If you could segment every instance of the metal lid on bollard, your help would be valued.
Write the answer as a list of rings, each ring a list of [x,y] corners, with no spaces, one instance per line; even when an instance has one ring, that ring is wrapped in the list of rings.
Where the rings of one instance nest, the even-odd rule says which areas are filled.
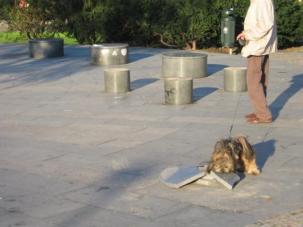
[[[163,53],[163,56],[167,58],[199,58],[203,57],[203,58],[205,57],[206,59],[207,55],[208,54],[197,53],[187,52],[183,52],[179,51],[181,52],[175,52]]]
[[[39,38],[35,39],[31,39],[30,38],[29,43],[63,43],[64,41],[64,39],[60,38]]]
[[[111,67],[107,67],[109,68],[105,68],[104,71],[107,72],[122,72],[131,71],[127,68],[123,68]]]
[[[93,44],[92,47],[97,48],[110,48],[108,49],[113,48],[126,48],[130,45],[123,43],[106,43],[102,44]]]
[[[224,72],[226,70],[227,71],[231,71],[235,73],[235,72],[240,71],[245,71],[248,69],[245,67],[228,67],[224,68]]]
[[[191,77],[164,77],[160,79],[163,79],[161,80],[170,81],[175,81],[173,80],[178,81],[182,81],[193,80],[193,78]]]

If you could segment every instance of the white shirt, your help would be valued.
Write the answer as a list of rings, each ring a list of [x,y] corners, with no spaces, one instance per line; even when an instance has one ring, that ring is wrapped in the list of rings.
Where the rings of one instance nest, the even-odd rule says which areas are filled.
[[[272,0],[251,0],[250,4],[244,23],[244,32],[247,42],[246,46],[243,47],[242,52],[242,56],[245,57],[252,55],[258,56],[265,55],[276,52],[277,50],[277,28],[275,20],[275,15],[274,6]]]

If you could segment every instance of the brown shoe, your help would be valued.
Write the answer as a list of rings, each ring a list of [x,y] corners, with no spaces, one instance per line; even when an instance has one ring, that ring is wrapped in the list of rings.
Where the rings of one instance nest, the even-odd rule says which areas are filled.
[[[251,124],[261,124],[272,123],[272,119],[271,118],[269,119],[261,119],[257,117],[255,117],[253,118],[247,119],[247,122]]]
[[[247,119],[252,118],[256,118],[256,114],[255,113],[252,113],[245,115],[246,120]]]

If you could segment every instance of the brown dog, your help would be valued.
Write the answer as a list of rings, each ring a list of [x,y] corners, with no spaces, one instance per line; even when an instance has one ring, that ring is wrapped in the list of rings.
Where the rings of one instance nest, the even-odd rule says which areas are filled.
[[[255,152],[245,136],[240,136],[228,139],[223,139],[219,141],[215,144],[215,148],[210,161],[207,168],[207,172],[212,171],[222,173],[229,173],[237,171],[245,172],[249,174],[255,175],[259,175],[260,171],[256,163],[256,156]]]

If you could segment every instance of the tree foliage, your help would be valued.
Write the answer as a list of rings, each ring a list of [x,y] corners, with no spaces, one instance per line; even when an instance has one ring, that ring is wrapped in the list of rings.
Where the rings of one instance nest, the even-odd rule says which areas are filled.
[[[106,36],[105,27],[107,23],[107,19],[112,12],[112,10],[107,3],[110,1],[84,0],[82,4],[78,5],[76,9],[72,13],[67,20],[67,25],[66,27],[68,32],[74,36],[81,43],[97,43],[106,41]]]
[[[10,11],[12,8],[14,4],[14,1],[10,0],[0,0],[0,20],[9,20],[9,15]]]
[[[10,12],[10,18],[9,22],[12,29],[16,31],[20,31],[22,34],[26,34],[27,38],[38,38],[51,37],[55,35],[56,33],[64,30],[63,27],[64,22],[60,19],[59,14],[60,8],[56,3],[56,1],[36,0],[29,0],[25,3],[20,6],[19,1],[16,1]]]
[[[280,47],[287,47],[291,45],[297,44],[298,41],[303,40],[303,8],[302,3],[299,3],[299,1],[280,0],[276,0],[275,3],[276,7],[276,11],[278,31],[278,42]]]
[[[213,35],[212,29],[213,23],[213,16],[210,10],[211,2],[210,0],[193,0],[185,1],[181,0],[177,0],[173,2],[174,7],[169,7],[175,11],[171,12],[172,16],[171,18],[167,18],[163,24],[157,25],[154,26],[155,32],[161,39],[163,43],[169,46],[177,46],[183,48],[192,49],[196,49],[197,42],[207,42]]]
[[[220,44],[220,36],[221,32],[220,23],[223,9],[227,9],[234,8],[236,16],[236,33],[241,32],[245,15],[250,1],[245,0],[134,0],[27,0],[29,7],[21,9],[15,6],[20,0],[0,0],[0,4],[5,5],[6,12],[11,8],[10,17],[11,24],[13,28],[26,34],[30,37],[37,37],[44,36],[64,31],[75,37],[81,43],[89,44],[107,42],[127,42],[133,45],[162,45],[172,47],[196,49],[196,47],[216,46]],[[286,47],[294,44],[302,40],[303,26],[303,6],[297,0],[274,0],[277,11],[277,16],[278,32],[280,47]],[[5,9],[1,7],[2,12]]]

